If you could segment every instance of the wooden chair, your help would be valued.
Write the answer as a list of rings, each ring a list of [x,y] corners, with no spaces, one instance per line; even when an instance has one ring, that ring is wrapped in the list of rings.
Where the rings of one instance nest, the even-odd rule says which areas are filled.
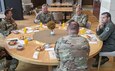
[[[63,13],[61,12],[53,12],[54,20],[58,22],[63,20]]]

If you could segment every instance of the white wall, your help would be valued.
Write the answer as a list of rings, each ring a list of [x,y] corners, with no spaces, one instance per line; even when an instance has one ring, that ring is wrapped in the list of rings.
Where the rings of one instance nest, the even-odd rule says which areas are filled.
[[[112,20],[114,23],[115,25],[115,7],[114,9],[115,5],[115,0],[101,0],[101,4],[100,13],[101,16],[101,13],[105,12],[109,12],[111,14],[112,18]]]

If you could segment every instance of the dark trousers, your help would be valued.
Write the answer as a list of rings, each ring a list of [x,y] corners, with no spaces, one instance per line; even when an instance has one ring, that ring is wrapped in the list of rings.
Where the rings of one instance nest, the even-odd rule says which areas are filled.
[[[5,60],[12,60],[13,59],[4,48],[1,48],[0,50],[0,54],[2,55],[1,51],[2,52],[6,53],[5,54],[4,56],[0,57],[0,59],[5,58],[7,59]]]
[[[110,52],[115,51],[114,49],[111,49],[113,48],[105,45],[104,44],[100,52]],[[95,56],[93,57],[97,60],[95,61],[99,61],[99,54],[98,54]],[[106,56],[102,56],[102,59],[109,58]],[[115,47],[114,46],[114,48],[115,48]]]
[[[6,54],[1,57],[0,58],[0,59],[5,58],[6,58],[7,63],[6,63],[5,67],[9,68],[11,71],[15,70],[16,69],[19,62],[17,59],[12,58],[4,48],[1,48],[0,51],[1,56],[3,53],[1,52],[4,52]]]

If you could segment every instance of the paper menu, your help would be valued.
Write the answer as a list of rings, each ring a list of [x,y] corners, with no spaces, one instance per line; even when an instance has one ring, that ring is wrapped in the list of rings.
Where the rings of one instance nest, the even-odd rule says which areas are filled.
[[[83,34],[85,35],[80,35],[86,38],[89,42],[91,44],[97,44],[98,39],[95,34]]]
[[[55,52],[52,50],[53,51],[49,51],[49,55],[50,59],[57,59],[56,56]]]
[[[35,51],[33,55],[34,60],[35,59],[38,59],[39,51]]]

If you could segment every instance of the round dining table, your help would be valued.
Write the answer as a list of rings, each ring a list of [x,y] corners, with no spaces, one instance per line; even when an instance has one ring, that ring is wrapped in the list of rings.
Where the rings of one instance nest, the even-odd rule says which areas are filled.
[[[26,37],[33,38],[33,40],[29,41],[28,42],[28,43],[24,45],[24,49],[23,50],[19,50],[16,48],[9,48],[8,43],[7,46],[5,48],[9,53],[11,56],[21,61],[33,64],[41,65],[45,65],[50,66],[58,65],[58,59],[51,59],[49,55],[49,51],[44,50],[39,52],[38,58],[36,59],[33,58],[33,55],[36,50],[37,47],[42,46],[46,43],[50,43],[52,47],[52,49],[55,45],[56,40],[61,37],[65,35],[67,35],[67,33],[65,29],[66,28],[61,27],[60,29],[60,27],[56,27],[57,30],[53,30],[55,31],[55,35],[51,36],[53,35],[50,35],[50,31],[46,26],[44,27],[40,27],[39,25],[38,25],[31,26],[31,29],[34,29],[39,28],[36,30],[40,30],[38,32],[22,33],[17,34],[13,33],[12,33],[6,37],[6,42],[9,39],[13,38],[17,38],[21,39],[19,38],[23,36]],[[91,58],[95,56],[97,54],[98,54],[101,49],[102,45],[103,45],[102,41],[99,40],[97,36],[98,41],[95,43],[89,43],[90,47],[89,59],[90,58]],[[25,29],[21,29],[22,31]],[[95,34],[94,32],[93,34]]]

